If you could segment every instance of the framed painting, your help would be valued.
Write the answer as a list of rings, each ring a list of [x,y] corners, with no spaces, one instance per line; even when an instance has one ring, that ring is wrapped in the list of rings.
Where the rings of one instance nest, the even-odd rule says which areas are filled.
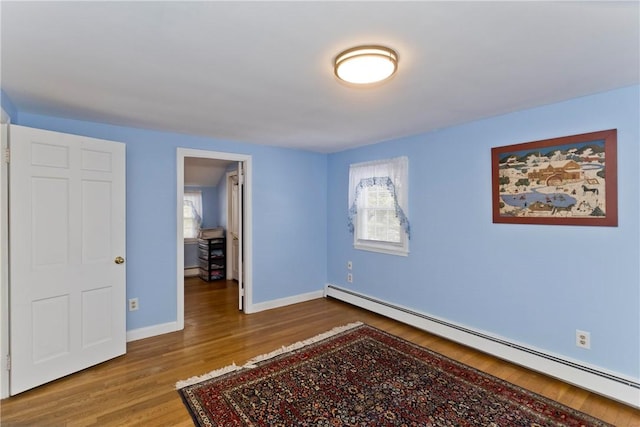
[[[492,189],[493,223],[568,225],[601,226],[618,226],[617,197],[617,129],[595,132],[492,148]]]

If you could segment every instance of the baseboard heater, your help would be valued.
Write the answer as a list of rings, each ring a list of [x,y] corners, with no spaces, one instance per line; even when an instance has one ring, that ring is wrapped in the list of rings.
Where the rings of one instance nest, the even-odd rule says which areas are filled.
[[[589,366],[484,333],[397,305],[333,285],[329,284],[325,286],[325,296],[334,298],[416,327],[511,362],[556,378],[566,382],[640,409],[640,382],[634,379]]]

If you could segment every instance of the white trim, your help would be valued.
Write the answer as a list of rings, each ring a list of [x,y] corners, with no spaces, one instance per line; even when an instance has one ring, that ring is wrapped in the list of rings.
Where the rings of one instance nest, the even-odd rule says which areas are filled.
[[[6,369],[8,361],[9,347],[9,281],[8,268],[9,262],[8,251],[8,168],[5,159],[5,151],[9,146],[9,132],[10,118],[3,108],[1,109],[2,115],[2,124],[0,130],[2,134],[0,138],[0,210],[0,282],[0,399],[9,397],[9,375]]]
[[[321,298],[324,296],[324,291],[320,290],[307,293],[264,302],[251,305],[251,311],[245,309],[246,314],[254,313],[275,308],[277,308]]]
[[[403,244],[395,246],[393,243],[383,242],[378,242],[370,240],[359,239],[354,235],[354,247],[355,249],[386,254],[409,257],[408,242],[405,232],[402,232],[403,238]]]
[[[634,407],[640,408],[640,379],[610,371],[540,349],[477,330],[399,305],[388,303],[366,295],[342,288],[332,284],[327,284],[324,289],[326,295],[413,326],[511,362],[523,366]]]
[[[245,313],[252,312],[252,199],[252,156],[244,154],[201,150],[178,147],[176,156],[177,172],[176,180],[177,184],[176,212],[177,230],[176,242],[177,246],[176,263],[177,267],[176,290],[177,312],[176,316],[177,330],[184,330],[184,251],[183,218],[184,176],[184,161],[186,157],[206,158],[239,162],[245,162],[245,202],[244,210],[245,220],[244,254],[245,274],[244,278],[245,296]]]
[[[183,328],[178,328],[177,322],[167,322],[169,323],[160,324],[136,329],[128,331],[127,330],[126,339],[127,342],[135,341],[156,336],[181,330]]]

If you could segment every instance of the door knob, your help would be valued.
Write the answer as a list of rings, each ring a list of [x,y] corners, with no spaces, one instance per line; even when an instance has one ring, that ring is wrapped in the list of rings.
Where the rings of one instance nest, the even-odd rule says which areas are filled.
[[[123,257],[119,256],[115,258],[114,262],[117,264],[123,264],[125,261]]]

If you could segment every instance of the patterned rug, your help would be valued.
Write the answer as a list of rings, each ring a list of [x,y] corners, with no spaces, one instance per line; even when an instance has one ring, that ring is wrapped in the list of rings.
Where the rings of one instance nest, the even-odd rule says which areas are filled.
[[[179,382],[176,386],[196,425],[203,426],[609,426],[599,420],[467,366],[370,326],[357,323],[338,328],[314,338],[254,359],[242,367],[234,365],[203,376]]]

